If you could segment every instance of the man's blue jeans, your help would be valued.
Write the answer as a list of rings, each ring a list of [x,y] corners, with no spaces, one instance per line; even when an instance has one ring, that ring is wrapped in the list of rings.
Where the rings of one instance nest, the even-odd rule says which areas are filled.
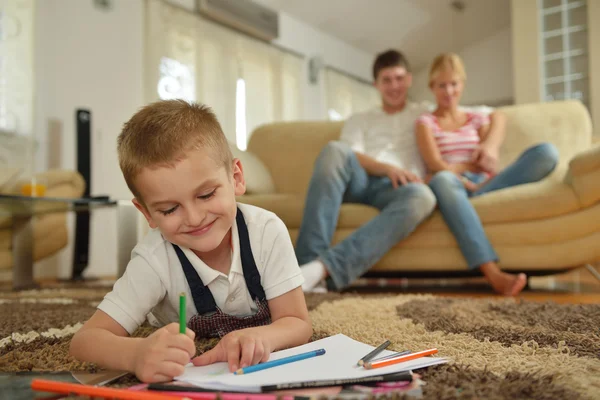
[[[308,189],[303,218],[296,247],[296,254],[300,265],[319,259],[326,267],[330,275],[333,288],[342,289],[362,275],[400,241],[411,233],[435,209],[435,197],[429,187],[423,184],[411,183],[394,189],[388,177],[377,177],[368,175],[349,146],[340,142],[330,142],[322,151],[316,161],[312,178]],[[358,203],[370,205],[379,209],[380,213],[335,246],[331,247],[332,238],[335,231],[342,203]]]
[[[470,269],[477,268],[486,262],[498,261],[498,257],[485,234],[482,224],[469,198],[505,188],[538,181],[544,178],[554,170],[558,161],[558,151],[552,144],[544,143],[528,148],[517,160],[494,177],[476,192],[468,192],[458,177],[450,171],[441,171],[434,175],[429,184],[436,197],[439,208],[446,223],[456,239]],[[482,180],[482,175],[466,173],[466,177],[479,184]]]

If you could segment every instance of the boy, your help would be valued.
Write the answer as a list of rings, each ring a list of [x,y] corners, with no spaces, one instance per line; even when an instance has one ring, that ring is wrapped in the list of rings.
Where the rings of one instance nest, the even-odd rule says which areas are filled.
[[[133,372],[143,382],[167,381],[181,374],[190,360],[197,366],[226,360],[231,371],[267,360],[273,350],[305,344],[313,333],[301,287],[303,280],[286,227],[273,213],[249,205],[237,204],[235,198],[246,191],[241,160],[233,159],[225,137],[215,116],[207,107],[178,100],[156,102],[143,108],[126,123],[118,139],[118,151],[121,170],[134,197],[133,202],[153,228],[135,248],[125,273],[115,284],[112,292],[106,295],[95,313],[73,337],[70,348],[71,355],[80,360],[96,363],[106,368]],[[194,337],[222,337],[215,348],[195,358]],[[180,292],[187,295],[187,334],[180,334],[177,322]],[[146,318],[152,323],[163,327],[146,338],[129,337]]]

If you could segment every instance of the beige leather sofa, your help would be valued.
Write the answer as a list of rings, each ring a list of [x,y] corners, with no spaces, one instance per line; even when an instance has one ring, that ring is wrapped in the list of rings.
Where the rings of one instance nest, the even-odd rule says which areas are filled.
[[[68,239],[66,213],[58,213],[35,215],[33,222],[33,260],[37,261],[52,255],[56,253],[67,245]],[[38,181],[44,181],[48,187],[44,196],[73,198],[82,196],[85,188],[85,182],[81,175],[75,171],[65,170],[52,170],[36,174]],[[0,270],[12,268],[13,264],[12,243],[12,219],[0,212]],[[16,181],[1,190],[3,194],[19,194],[20,182]]]
[[[513,106],[502,108],[508,120],[506,141],[501,151],[501,165],[507,165],[528,147],[547,140],[557,146],[561,155],[561,161],[555,172],[544,181],[499,191],[473,199],[473,203],[483,222],[485,229],[501,260],[501,267],[507,270],[527,272],[531,275],[552,273],[580,266],[600,260],[600,144],[592,145],[592,129],[590,117],[584,106],[576,101]],[[250,193],[238,198],[240,202],[251,204],[274,211],[286,224],[295,243],[302,218],[304,199],[315,159],[325,144],[339,138],[342,122],[294,122],[269,124],[258,128],[250,138],[245,169]],[[466,264],[453,238],[438,210],[413,233],[391,249],[368,273],[373,276],[450,276],[467,274]],[[379,212],[375,208],[357,204],[343,204],[333,243],[337,243]]]

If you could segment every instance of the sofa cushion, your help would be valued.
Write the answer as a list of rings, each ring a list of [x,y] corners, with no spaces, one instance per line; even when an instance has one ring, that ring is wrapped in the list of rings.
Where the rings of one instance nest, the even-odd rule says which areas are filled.
[[[271,195],[244,195],[237,198],[239,202],[260,207],[275,213],[285,224],[290,229],[296,229],[300,227],[302,221],[304,204],[304,199],[300,196],[289,194],[273,194]],[[378,211],[376,208],[359,204],[343,204],[341,208],[338,223],[338,227],[357,228],[377,215]]]
[[[244,173],[244,176],[246,184],[246,192],[249,194],[266,194],[275,193],[275,186],[270,173],[262,161],[252,153],[249,151],[242,151],[238,149],[236,145],[230,143],[230,147],[233,157],[240,159]]]
[[[472,199],[472,203],[484,224],[518,222],[554,217],[570,213],[580,209],[579,201],[571,186],[562,182],[560,170],[555,176],[540,182],[520,186],[494,192]],[[260,207],[272,211],[281,218],[289,229],[298,229],[301,225],[304,209],[304,198],[298,195],[288,194],[272,194],[268,195],[246,195],[238,197],[238,201]],[[358,204],[343,204],[340,210],[337,229],[355,229],[361,226],[377,215],[379,211],[374,207]],[[446,231],[447,227],[439,213],[436,213],[422,224],[427,231]]]

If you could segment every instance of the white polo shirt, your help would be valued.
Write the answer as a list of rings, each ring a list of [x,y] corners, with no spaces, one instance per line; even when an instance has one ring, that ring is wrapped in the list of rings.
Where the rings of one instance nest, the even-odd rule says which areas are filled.
[[[185,275],[180,262],[172,245],[164,239],[159,230],[155,229],[149,232],[133,250],[131,259],[124,274],[115,284],[112,290],[97,307],[109,315],[131,334],[147,319],[154,325],[162,326],[179,320],[179,294],[185,291],[187,298],[186,316],[188,320],[197,313]],[[248,229],[250,244],[267,300],[273,299],[298,287],[304,282],[286,226],[274,213],[247,204],[237,204],[244,216]],[[237,225],[234,220],[232,228],[232,244],[233,250],[231,268],[228,276],[209,267],[188,248],[180,247],[198,273],[202,281],[210,290],[218,307],[225,313],[238,316],[251,315],[257,308],[249,293],[244,279],[240,254],[240,246]]]
[[[426,168],[419,151],[415,133],[415,123],[419,116],[425,113],[431,112],[437,108],[435,104],[427,102],[416,103],[408,101],[403,110],[389,115],[380,107],[363,112],[355,114],[348,119],[343,127],[340,140],[348,144],[355,151],[369,156],[380,162],[387,163],[412,172],[419,177],[423,179],[426,173]],[[484,106],[475,107],[461,107],[462,110],[490,114],[494,109]]]

